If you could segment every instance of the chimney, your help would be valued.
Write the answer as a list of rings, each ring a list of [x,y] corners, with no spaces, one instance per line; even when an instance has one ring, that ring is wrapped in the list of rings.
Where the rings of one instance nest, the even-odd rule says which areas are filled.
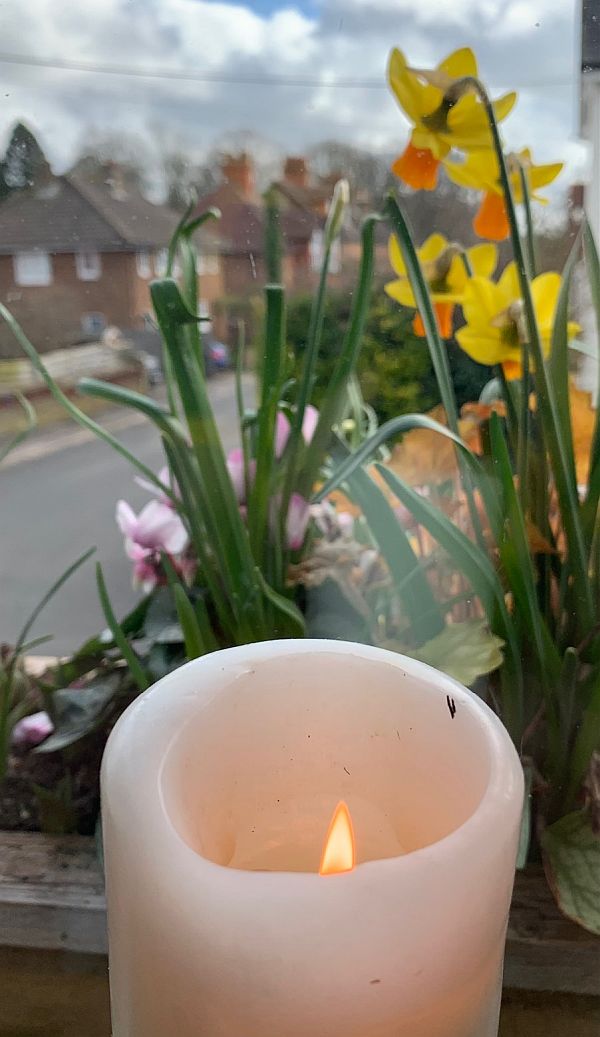
[[[237,155],[225,155],[222,160],[221,170],[224,181],[239,191],[245,200],[253,200],[255,195],[254,169],[252,159],[247,153],[243,152]]]
[[[108,187],[111,197],[119,201],[123,201],[127,199],[128,195],[126,184],[125,169],[117,162],[112,160],[107,163],[107,173],[105,182]]]
[[[309,173],[307,161],[303,156],[290,156],[286,158],[284,169],[284,180],[291,185],[300,188],[306,188],[308,185],[308,177]]]

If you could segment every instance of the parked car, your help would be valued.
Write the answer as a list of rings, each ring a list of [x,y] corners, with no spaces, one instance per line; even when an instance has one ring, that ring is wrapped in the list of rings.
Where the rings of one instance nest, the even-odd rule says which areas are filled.
[[[203,339],[203,343],[205,366],[207,377],[219,371],[227,370],[231,365],[231,361],[229,351],[226,345],[206,334]]]

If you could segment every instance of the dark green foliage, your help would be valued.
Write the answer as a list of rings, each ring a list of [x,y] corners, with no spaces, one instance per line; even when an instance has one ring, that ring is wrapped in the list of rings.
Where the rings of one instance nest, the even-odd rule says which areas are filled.
[[[14,127],[4,157],[0,165],[0,198],[6,197],[11,192],[33,186],[49,169],[48,163],[43,151],[34,135],[24,124],[19,122]]]
[[[381,293],[375,291],[368,318],[358,366],[358,373],[364,400],[373,407],[380,422],[405,413],[426,412],[439,403],[440,399],[428,350],[424,339],[416,336],[412,328],[413,310],[401,307]],[[340,294],[329,297],[326,303],[322,340],[314,396],[317,407],[326,392],[348,319],[351,302],[350,295]],[[491,376],[490,369],[475,363],[452,342],[447,345],[458,406],[466,402],[477,400],[482,389]],[[303,296],[290,300],[288,307],[287,330],[288,345],[296,357],[301,358],[305,343],[310,314],[311,298]]]

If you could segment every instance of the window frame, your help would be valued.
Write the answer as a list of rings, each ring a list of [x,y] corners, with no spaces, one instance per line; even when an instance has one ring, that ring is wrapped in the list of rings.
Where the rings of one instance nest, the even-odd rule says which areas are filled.
[[[78,281],[99,281],[102,275],[102,263],[100,254],[97,250],[91,249],[86,249],[75,252],[75,264]],[[87,263],[91,257],[92,263]]]
[[[138,249],[135,254],[136,262],[136,271],[139,278],[143,280],[149,280],[152,276],[152,258],[150,250],[146,249]]]
[[[54,279],[52,257],[49,252],[42,250],[25,250],[14,253],[12,257],[13,265],[13,276],[15,284],[20,287],[46,287],[52,284]],[[38,265],[38,272],[28,274],[25,269],[28,262],[36,261]],[[44,267],[44,273],[39,272],[39,263]]]

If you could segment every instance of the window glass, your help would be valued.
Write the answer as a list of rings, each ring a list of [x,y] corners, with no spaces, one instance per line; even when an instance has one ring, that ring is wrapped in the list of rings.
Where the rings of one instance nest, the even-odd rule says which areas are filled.
[[[95,251],[83,251],[76,253],[75,259],[77,275],[80,280],[87,281],[94,281],[99,279],[101,275],[101,259],[99,253]]]
[[[136,253],[136,267],[139,278],[148,279],[152,276],[150,252],[148,250],[141,250]]]
[[[166,275],[168,260],[168,250],[164,248],[159,250],[155,253],[154,260],[154,269],[157,277],[163,277]]]
[[[20,252],[13,256],[13,267],[15,283],[21,286],[49,286],[52,282],[52,264],[50,254],[41,251]]]

